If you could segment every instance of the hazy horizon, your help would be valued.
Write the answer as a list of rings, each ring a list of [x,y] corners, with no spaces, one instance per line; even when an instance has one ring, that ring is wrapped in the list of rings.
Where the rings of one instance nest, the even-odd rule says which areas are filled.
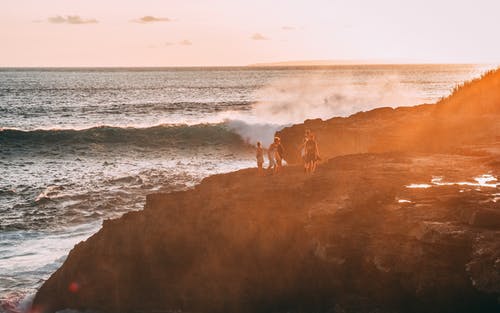
[[[451,63],[411,62],[391,63],[390,61],[377,63],[375,62],[365,62],[362,60],[354,61],[348,60],[344,63],[341,62],[320,63],[324,61],[318,60],[303,60],[299,61],[288,61],[262,62],[240,65],[167,65],[163,66],[149,65],[145,66],[137,65],[112,65],[108,66],[104,65],[100,66],[18,66],[0,66],[0,69],[128,69],[152,69],[199,68],[237,68],[241,69],[246,68],[250,69],[261,68],[291,68],[295,67],[314,68],[343,67],[358,66],[428,66],[426,65],[433,66],[439,65],[448,66],[461,65],[498,66],[499,63],[485,63],[475,62]]]

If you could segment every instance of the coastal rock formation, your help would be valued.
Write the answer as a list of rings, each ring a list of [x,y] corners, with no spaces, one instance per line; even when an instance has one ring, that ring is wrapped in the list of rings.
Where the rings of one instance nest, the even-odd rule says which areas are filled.
[[[458,88],[448,97],[435,104],[410,107],[388,108],[380,108],[365,112],[358,113],[346,118],[337,117],[324,121],[320,119],[306,121],[302,124],[295,125],[284,129],[278,133],[285,148],[285,159],[290,163],[296,163],[300,161],[300,153],[298,149],[303,142],[305,130],[310,129],[316,134],[320,147],[320,153],[325,160],[335,156],[358,153],[376,153],[398,151],[469,153],[479,153],[499,140],[500,130],[499,118],[500,114],[500,69],[485,74],[482,78],[469,82]]]
[[[34,302],[34,308],[40,312],[53,312],[62,308],[93,309],[108,312],[138,311],[143,312],[178,310],[189,312],[279,312],[283,311],[320,312],[370,312],[378,308],[380,312],[473,312],[480,307],[482,312],[498,312],[500,291],[500,208],[495,200],[497,187],[475,186],[472,178],[485,173],[498,174],[499,164],[493,157],[469,157],[446,155],[365,154],[335,158],[322,165],[314,176],[305,176],[299,168],[289,167],[280,175],[259,178],[253,169],[209,177],[193,190],[164,194],[148,195],[145,211],[129,213],[119,219],[107,221],[99,232],[73,249],[64,264],[40,289]],[[449,184],[433,184],[428,188],[407,188],[414,183],[431,183],[432,175],[442,176]],[[489,211],[491,224],[482,225],[475,216]],[[471,185],[450,184],[467,180]]]
[[[75,246],[62,266],[41,287],[33,302],[33,312],[48,313],[67,308],[108,312],[322,312],[500,312],[500,198],[496,180],[500,172],[499,108],[500,88],[484,90],[497,96],[480,93],[484,86],[499,86],[500,73],[496,72],[479,81],[467,85],[439,104],[412,108],[382,109],[357,114],[349,118],[307,122],[284,130],[280,134],[289,153],[288,160],[293,161],[291,150],[302,139],[304,128],[309,127],[318,134],[325,160],[314,175],[305,175],[299,166],[288,166],[278,175],[261,177],[252,169],[208,177],[193,189],[165,194],[149,194],[144,211],[127,213],[119,219],[106,221],[99,232]],[[330,132],[336,140],[331,144],[325,139]]]

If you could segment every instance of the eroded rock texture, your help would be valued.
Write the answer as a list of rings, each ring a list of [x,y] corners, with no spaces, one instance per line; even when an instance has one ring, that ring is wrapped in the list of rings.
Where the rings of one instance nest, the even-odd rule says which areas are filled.
[[[443,155],[366,154],[336,158],[322,165],[314,176],[305,176],[299,168],[289,167],[279,176],[257,177],[252,169],[207,178],[192,191],[149,195],[145,211],[127,214],[119,220],[107,221],[98,233],[73,249],[64,265],[42,286],[35,300],[36,308],[52,311],[63,308],[94,309],[110,312],[176,310],[203,312],[270,312],[293,311],[316,312],[326,311],[369,312],[379,308],[383,312],[471,312],[480,307],[484,312],[498,312],[500,289],[500,208],[494,200],[497,188],[460,185],[445,185],[426,188],[406,188],[413,183],[429,183],[435,174],[450,182],[463,181],[474,182],[473,177],[486,173],[498,174],[498,164],[493,157],[470,157]],[[483,211],[491,213],[489,226],[477,225],[475,216]],[[72,283],[79,285],[76,292],[70,291]]]

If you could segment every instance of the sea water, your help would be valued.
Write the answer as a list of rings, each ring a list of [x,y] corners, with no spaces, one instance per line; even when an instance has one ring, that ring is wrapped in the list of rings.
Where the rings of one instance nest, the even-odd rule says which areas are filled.
[[[481,75],[490,66],[470,65],[361,65],[299,68],[159,68],[51,69],[0,69],[0,311],[19,311],[26,307],[38,287],[61,265],[71,248],[97,231],[104,219],[116,218],[129,211],[142,209],[146,194],[189,188],[208,175],[255,166],[253,145],[257,139],[268,145],[276,130],[308,118],[327,118],[344,116],[382,106],[405,106],[434,102],[449,94],[456,85]]]

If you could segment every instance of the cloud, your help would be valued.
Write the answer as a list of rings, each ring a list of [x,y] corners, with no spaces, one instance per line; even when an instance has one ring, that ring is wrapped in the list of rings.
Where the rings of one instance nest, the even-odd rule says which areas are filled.
[[[193,44],[192,43],[190,40],[183,40],[179,42],[179,45],[189,46]]]
[[[64,17],[64,16],[57,15],[57,16],[50,17],[46,20],[50,23],[55,24],[94,24],[98,23],[98,20],[91,18],[93,19],[85,19],[77,15],[68,15]]]
[[[270,39],[265,36],[259,33],[254,33],[250,38],[253,40],[268,40]]]
[[[133,20],[131,22],[144,24],[148,23],[165,22],[170,22],[171,20],[171,19],[164,17],[159,17],[151,16],[147,15],[149,16],[144,16],[140,18]]]
[[[282,30],[289,31],[296,30],[296,28],[292,26],[282,26],[281,28]]]
[[[177,45],[186,46],[190,46],[194,44],[189,40],[185,39],[178,42],[174,42],[170,41],[164,43],[165,48],[166,47],[169,47]]]

